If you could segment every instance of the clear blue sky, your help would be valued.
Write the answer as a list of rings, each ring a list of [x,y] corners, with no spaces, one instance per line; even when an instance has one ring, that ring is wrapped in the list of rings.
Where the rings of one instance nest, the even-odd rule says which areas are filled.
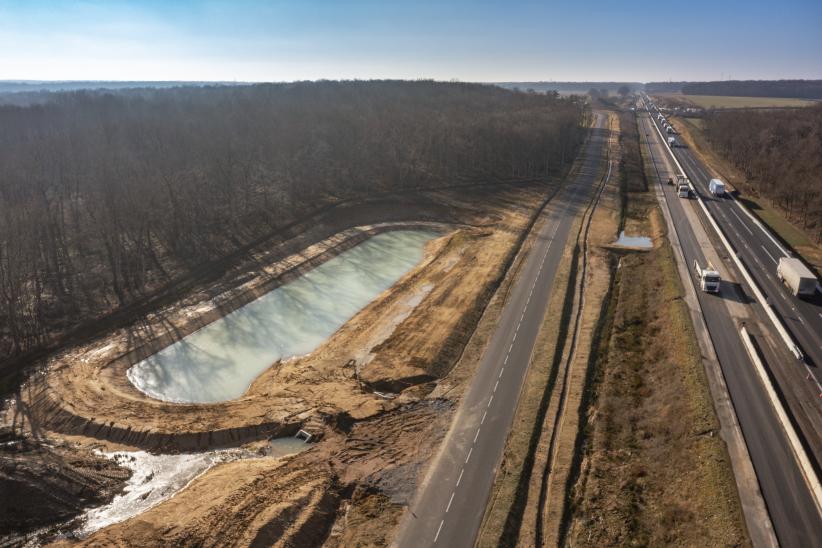
[[[822,78],[822,0],[742,1],[733,0],[581,1],[412,1],[281,0],[191,1],[178,0],[80,1],[0,0],[0,79],[201,80],[280,81],[327,78],[426,78],[480,81],[585,80],[699,80],[727,78]]]

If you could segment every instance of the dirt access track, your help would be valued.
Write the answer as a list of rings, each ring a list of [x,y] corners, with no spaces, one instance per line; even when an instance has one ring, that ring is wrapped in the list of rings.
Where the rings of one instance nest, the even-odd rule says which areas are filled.
[[[179,300],[99,339],[52,355],[24,386],[18,402],[8,410],[6,421],[24,422],[31,430],[44,430],[161,452],[197,450],[243,443],[273,436],[291,435],[301,428],[311,428],[316,434],[390,411],[422,398],[436,386],[431,382],[448,374],[460,356],[492,294],[500,284],[540,206],[558,187],[549,183],[497,184],[398,194],[332,207],[255,250],[218,280],[181,296]],[[261,374],[241,398],[214,404],[180,404],[163,402],[145,396],[131,385],[124,372],[134,363],[380,231],[413,227],[435,227],[442,235],[427,244],[423,261],[346,323],[313,353],[284,362],[277,362]]]

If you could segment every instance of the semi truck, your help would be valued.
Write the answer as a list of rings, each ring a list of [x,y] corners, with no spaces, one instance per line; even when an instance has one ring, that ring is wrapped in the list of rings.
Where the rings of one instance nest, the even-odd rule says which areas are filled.
[[[721,278],[719,273],[709,260],[705,269],[701,268],[697,260],[694,260],[694,268],[699,284],[701,290],[705,292],[714,293],[718,293],[720,288]]]
[[[709,181],[709,192],[714,196],[719,197],[724,196],[726,191],[724,182],[716,178],[714,178]]]
[[[798,259],[790,257],[781,257],[777,266],[777,276],[795,297],[812,296],[816,293],[817,280],[813,273]]]

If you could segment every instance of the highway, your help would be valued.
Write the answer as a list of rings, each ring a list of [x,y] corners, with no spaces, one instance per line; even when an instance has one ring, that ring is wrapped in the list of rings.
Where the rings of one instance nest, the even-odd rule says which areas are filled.
[[[477,535],[509,432],[538,331],[551,295],[554,280],[574,218],[589,202],[606,158],[607,130],[603,128],[606,118],[597,113],[595,126],[583,152],[581,168],[575,177],[549,205],[544,213],[547,217],[526,258],[485,351],[446,436],[400,525],[395,544],[401,547],[443,546],[448,547],[472,547]]]
[[[731,309],[741,303],[748,309],[747,301],[740,298],[739,287],[732,283],[723,283],[720,295],[707,294],[696,288],[702,310],[751,458],[779,543],[784,547],[816,545],[822,537],[822,520],[792,452],[785,432],[778,420],[762,384],[758,379],[739,335],[738,319]],[[668,177],[675,177],[675,170],[667,156],[667,146],[656,131],[648,114],[638,111],[641,137],[648,149],[658,175],[654,183],[660,185],[677,229],[683,252],[689,267],[695,259],[703,265],[707,262],[703,247],[692,223],[698,216],[685,210],[692,207],[694,201],[678,198],[674,187],[664,184]],[[707,184],[704,173],[695,170],[692,176],[702,186]],[[681,150],[677,150],[677,158],[683,155]],[[753,247],[754,240],[749,238],[749,244]],[[725,262],[723,268],[733,268]],[[693,276],[689,283],[696,283]],[[727,202],[727,206],[738,207]]]
[[[793,296],[775,275],[778,258],[791,256],[787,249],[760,224],[754,221],[739,202],[731,197],[715,199],[708,191],[708,183],[713,176],[690,149],[685,147],[675,147],[673,151],[710,211],[762,290],[778,313],[783,322],[803,351],[810,372],[816,379],[820,379],[819,368],[822,364],[822,295],[818,292],[813,299],[799,299]]]
[[[778,383],[792,419],[799,430],[818,475],[822,473],[820,462],[822,455],[822,388],[820,372],[822,365],[822,295],[818,291],[813,298],[798,299],[792,295],[776,275],[776,266],[780,257],[791,256],[787,249],[735,199],[713,197],[707,190],[708,181],[713,177],[710,171],[688,147],[674,147],[673,152],[711,213],[759,288],[785,328],[804,355],[800,362],[786,352],[779,353],[769,364],[771,371]],[[779,336],[772,322],[768,322],[769,329],[781,350],[788,348]],[[654,116],[653,122],[662,130]],[[761,317],[766,318],[762,309]]]

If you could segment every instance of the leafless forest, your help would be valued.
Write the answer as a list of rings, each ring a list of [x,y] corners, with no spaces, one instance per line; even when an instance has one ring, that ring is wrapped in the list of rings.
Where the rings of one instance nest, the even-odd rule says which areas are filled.
[[[822,104],[812,108],[775,110],[761,112],[745,110],[737,111],[716,111],[706,116],[706,134],[714,146],[737,167],[743,171],[748,180],[746,191],[766,198],[785,212],[788,218],[806,230],[817,242],[822,241]]]
[[[519,93],[490,86],[456,83],[372,81],[368,82],[329,82],[106,92],[56,93],[45,104],[0,107],[0,363],[18,364],[27,354],[55,343],[57,336],[136,302],[202,266],[218,260],[330,201],[355,198],[368,193],[482,181],[525,180],[560,173],[573,159],[584,136],[582,102],[552,94]]]

